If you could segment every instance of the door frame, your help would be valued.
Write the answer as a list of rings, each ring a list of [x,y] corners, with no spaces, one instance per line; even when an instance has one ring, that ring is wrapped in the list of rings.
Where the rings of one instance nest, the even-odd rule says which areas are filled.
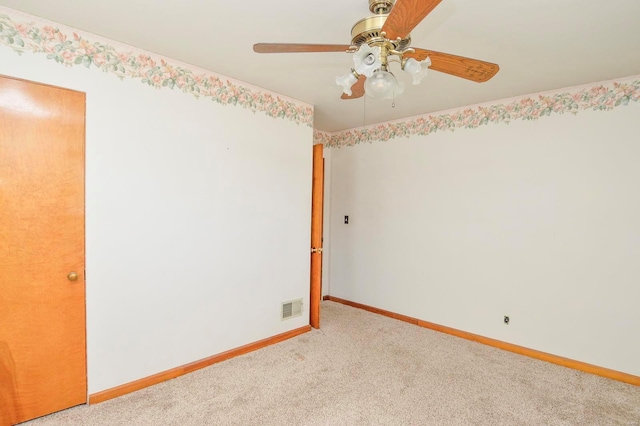
[[[311,234],[311,245],[310,286],[310,325],[314,328],[320,328],[320,307],[322,288],[323,227],[324,183],[324,169],[323,148],[323,144],[315,144],[313,148],[312,197]]]

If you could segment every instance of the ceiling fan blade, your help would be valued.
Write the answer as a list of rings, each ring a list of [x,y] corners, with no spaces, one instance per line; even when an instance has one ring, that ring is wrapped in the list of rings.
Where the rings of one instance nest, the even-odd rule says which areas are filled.
[[[391,40],[395,40],[399,37],[404,39],[442,0],[396,0],[381,30],[386,32],[386,37]]]
[[[341,99],[346,100],[352,99],[356,99],[361,97],[365,94],[364,85],[366,78],[364,75],[360,75],[357,81],[353,84],[351,88],[352,92],[352,96],[346,95],[344,92],[341,96]]]
[[[345,52],[352,46],[348,45],[312,44],[277,43],[258,43],[253,46],[254,53],[289,53],[312,52]]]
[[[433,51],[417,48],[415,48],[415,53],[405,53],[403,56],[421,61],[429,57],[432,63],[429,69],[445,73],[470,80],[476,82],[485,82],[492,78],[500,69],[497,64],[450,54]]]

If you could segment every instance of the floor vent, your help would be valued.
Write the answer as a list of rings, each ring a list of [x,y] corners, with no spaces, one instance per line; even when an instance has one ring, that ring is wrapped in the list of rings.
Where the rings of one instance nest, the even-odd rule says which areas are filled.
[[[303,315],[302,314],[302,299],[292,300],[294,301],[282,302],[282,319],[283,320]]]

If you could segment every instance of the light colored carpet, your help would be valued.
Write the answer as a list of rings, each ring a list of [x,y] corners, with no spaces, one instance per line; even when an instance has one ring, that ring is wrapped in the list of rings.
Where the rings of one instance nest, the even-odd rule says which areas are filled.
[[[331,302],[322,302],[322,328],[281,343],[101,404],[78,407],[25,423],[29,426],[66,425],[359,425],[640,425],[640,388],[546,363]]]

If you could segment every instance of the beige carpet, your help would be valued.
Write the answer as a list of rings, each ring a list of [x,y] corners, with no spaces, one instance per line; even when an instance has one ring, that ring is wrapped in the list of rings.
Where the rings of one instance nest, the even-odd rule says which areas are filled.
[[[26,423],[30,426],[59,425],[425,425],[640,425],[640,388],[557,366],[422,328],[332,302],[322,302],[322,328],[270,347],[101,404],[78,407]]]

